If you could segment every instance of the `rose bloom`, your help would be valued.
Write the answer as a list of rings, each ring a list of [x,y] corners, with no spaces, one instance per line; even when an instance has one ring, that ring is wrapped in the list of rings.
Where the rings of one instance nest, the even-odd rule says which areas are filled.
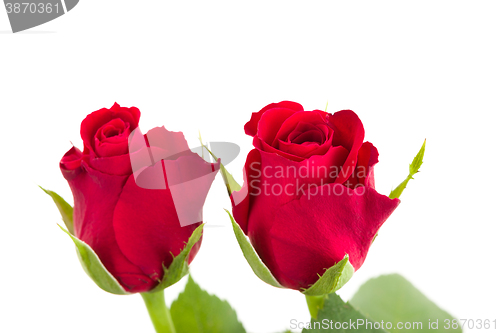
[[[128,292],[146,292],[155,287],[164,275],[163,265],[167,268],[184,247],[192,233],[201,223],[201,209],[219,165],[208,163],[190,150],[181,132],[171,132],[162,127],[151,129],[143,139],[149,144],[129,155],[129,137],[132,132],[143,137],[138,130],[140,109],[120,107],[116,102],[110,109],[103,108],[88,115],[81,123],[81,135],[84,145],[83,153],[74,146],[65,154],[60,163],[61,172],[70,185],[74,198],[74,228],[75,236],[86,243],[96,252],[103,264]],[[197,190],[184,193],[184,197],[172,197],[171,180],[189,180],[198,178]],[[180,206],[189,206],[200,219],[186,226],[181,226],[177,210]],[[149,179],[149,183],[160,182],[156,189],[145,188],[138,186],[135,179],[147,174],[151,171],[160,170],[162,178]],[[142,159],[142,170],[132,170],[131,159]],[[188,261],[193,259],[200,247],[201,240],[192,247]],[[148,163],[144,163],[144,156],[148,157]],[[149,156],[156,156],[152,161]]]
[[[249,238],[257,253],[282,286],[299,290],[310,287],[325,271],[349,254],[349,261],[356,270],[363,264],[370,246],[378,230],[399,204],[399,199],[390,199],[375,190],[373,169],[378,160],[378,151],[370,142],[364,142],[364,125],[353,111],[345,110],[330,114],[321,110],[305,111],[300,104],[288,101],[270,104],[254,114],[245,126],[245,133],[253,137],[254,149],[248,154],[244,170],[245,183],[241,191],[232,193],[233,213],[236,221]]]

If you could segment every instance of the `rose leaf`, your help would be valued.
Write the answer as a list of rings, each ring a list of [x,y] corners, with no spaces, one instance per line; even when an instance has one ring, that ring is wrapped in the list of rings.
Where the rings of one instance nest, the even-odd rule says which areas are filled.
[[[209,294],[198,286],[189,275],[185,289],[171,305],[171,315],[177,333],[203,333],[207,332],[230,333],[246,333],[245,329],[237,317],[236,313],[227,301],[220,300],[217,296]]]
[[[441,309],[416,288],[412,284],[399,274],[391,274],[372,278],[362,285],[350,301],[353,307],[377,322],[383,321],[387,323],[392,323],[391,327],[385,326],[388,331],[394,333],[399,332],[408,331],[408,327],[397,329],[397,323],[411,324],[412,331],[427,331],[439,333],[450,332],[462,332],[458,321],[445,311]],[[454,322],[456,325],[452,326]]]
[[[380,328],[376,329],[377,325],[371,320],[359,312],[348,303],[345,303],[337,294],[333,293],[326,296],[324,307],[318,311],[318,319],[311,319],[310,326],[303,329],[302,333],[314,333],[339,332],[343,333],[352,332],[377,333],[387,333],[388,331]]]

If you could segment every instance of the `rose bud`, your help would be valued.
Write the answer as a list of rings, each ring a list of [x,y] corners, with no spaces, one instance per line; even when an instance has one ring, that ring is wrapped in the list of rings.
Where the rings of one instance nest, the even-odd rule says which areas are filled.
[[[337,286],[327,292],[335,291],[346,281],[339,277],[344,267],[349,266],[351,272],[345,279],[362,266],[372,242],[378,230],[399,204],[399,199],[392,199],[375,191],[373,168],[378,161],[378,150],[369,142],[364,142],[364,128],[359,118],[353,111],[345,110],[330,114],[321,110],[305,111],[300,104],[286,101],[269,105],[253,115],[245,127],[245,133],[253,137],[254,149],[248,154],[244,169],[244,187],[232,193],[233,211],[234,217],[241,229],[248,237],[256,252],[277,282],[284,287],[303,291],[311,288],[326,271],[344,260],[333,276]],[[320,285],[311,295],[326,294]]]
[[[81,124],[81,135],[84,145],[83,152],[74,147],[65,154],[60,163],[61,171],[71,187],[74,198],[73,216],[75,244],[82,246],[81,241],[91,248],[106,269],[125,291],[130,293],[150,291],[159,285],[170,265],[186,246],[192,234],[202,223],[201,211],[208,191],[219,167],[219,163],[213,164],[207,162],[190,150],[181,132],[171,132],[162,127],[153,129],[143,136],[138,129],[140,112],[136,107],[126,108],[115,104],[109,109],[103,108],[88,115]],[[201,244],[200,239],[191,245],[190,252],[185,252],[187,263],[191,263]],[[185,264],[181,262],[176,269],[180,272]],[[170,278],[174,282],[182,277]],[[145,178],[149,187],[142,184]],[[190,207],[190,212],[186,214],[186,207]]]

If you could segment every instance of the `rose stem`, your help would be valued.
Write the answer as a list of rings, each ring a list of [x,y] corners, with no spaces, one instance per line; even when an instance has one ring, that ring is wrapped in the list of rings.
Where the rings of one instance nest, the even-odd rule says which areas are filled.
[[[164,295],[164,291],[162,290],[157,292],[151,293],[140,293],[144,301],[153,324],[157,333],[174,333],[176,332],[169,309],[166,305]]]
[[[318,296],[311,296],[305,295],[309,311],[313,319],[317,319],[318,313],[319,310],[323,308],[325,300],[326,295]]]

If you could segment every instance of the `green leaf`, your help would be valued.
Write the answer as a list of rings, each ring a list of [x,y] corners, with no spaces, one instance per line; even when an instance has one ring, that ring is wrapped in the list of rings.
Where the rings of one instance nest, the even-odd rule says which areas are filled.
[[[176,283],[183,277],[187,274],[189,269],[187,261],[191,250],[195,243],[199,241],[202,235],[203,231],[204,224],[202,224],[196,228],[191,235],[184,249],[180,252],[178,256],[174,257],[172,262],[168,268],[164,267],[164,276],[162,280],[159,285],[149,292],[156,292],[164,289]]]
[[[382,320],[385,322],[391,322],[393,327],[387,330],[392,333],[417,331],[422,333],[422,329],[400,329],[397,328],[397,322],[408,323],[422,323],[422,327],[424,331],[440,333],[449,332],[462,332],[461,328],[452,329],[451,324],[454,318],[431,301],[402,276],[397,274],[385,275],[370,280],[365,283],[352,298],[351,304],[361,312],[378,322]],[[437,329],[429,329],[429,323],[433,323],[437,321]],[[445,320],[450,321],[450,328],[445,330]]]
[[[61,229],[70,236],[76,246],[78,257],[85,271],[100,288],[112,294],[124,295],[128,294],[119,283],[104,266],[97,255],[89,245],[75,237],[66,230],[60,226]]]
[[[347,283],[354,273],[354,267],[350,264],[348,255],[346,254],[344,258],[332,267],[328,268],[322,276],[310,287],[302,291],[303,294],[309,296],[319,296],[331,293],[336,291],[340,288]]]
[[[56,193],[52,191],[44,189],[43,187],[39,186],[42,190],[52,198],[58,209],[66,226],[66,227],[71,234],[74,235],[73,214],[73,207],[66,202],[63,198]]]
[[[382,329],[376,329],[374,323],[355,309],[348,303],[343,302],[337,294],[333,293],[325,296],[324,307],[318,311],[318,319],[312,319],[309,328],[305,328],[302,332],[314,333],[337,332],[348,332],[379,333],[388,332]]]
[[[227,301],[223,301],[214,295],[210,295],[196,284],[190,275],[185,289],[172,304],[170,310],[177,333],[244,333],[245,329],[239,321],[236,314]]]
[[[424,142],[421,148],[418,153],[415,157],[410,165],[409,170],[409,174],[407,178],[390,193],[389,198],[393,199],[395,198],[399,198],[403,192],[406,187],[408,183],[413,177],[416,173],[418,173],[420,168],[423,163],[423,159],[425,151],[426,141],[425,139]]]
[[[235,191],[239,191],[241,190],[241,186],[234,180],[234,178],[221,163],[220,166],[221,173],[228,192],[229,197]],[[210,155],[215,159],[213,160],[218,160],[218,159],[208,148],[205,144],[204,145],[201,138],[201,134],[200,132],[199,139],[199,140],[203,148],[207,150]]]
[[[234,220],[230,212],[225,210],[228,214],[230,218],[236,238],[239,244],[244,256],[251,267],[254,273],[263,281],[275,287],[284,288],[275,278],[265,264],[261,260],[246,236],[239,226]]]

